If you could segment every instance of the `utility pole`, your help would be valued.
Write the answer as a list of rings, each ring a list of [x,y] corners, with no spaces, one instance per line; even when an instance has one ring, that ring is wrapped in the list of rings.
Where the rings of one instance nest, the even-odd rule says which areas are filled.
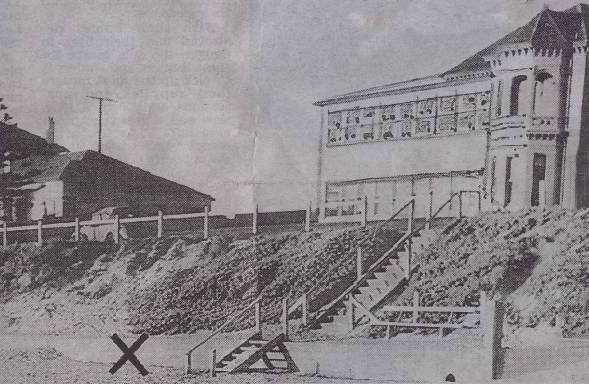
[[[116,103],[117,101],[113,99],[103,97],[93,96],[85,96],[92,99],[95,99],[99,101],[99,107],[98,126],[99,130],[98,131],[98,153],[101,153],[102,145],[102,109],[103,101],[111,102]]]

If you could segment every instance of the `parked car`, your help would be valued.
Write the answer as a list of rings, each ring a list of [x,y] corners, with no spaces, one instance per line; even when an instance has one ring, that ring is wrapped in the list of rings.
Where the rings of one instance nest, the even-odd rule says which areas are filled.
[[[116,230],[116,223],[109,224],[94,224],[82,226],[80,230],[80,236],[82,240],[99,241],[114,241],[114,234]],[[107,207],[93,213],[92,216],[92,221],[111,220],[115,220],[117,214],[121,220],[121,218],[135,217],[140,216],[128,207],[124,206],[114,206],[112,207]],[[134,237],[134,231],[129,225],[123,224],[119,224],[119,239],[127,239],[130,237]]]

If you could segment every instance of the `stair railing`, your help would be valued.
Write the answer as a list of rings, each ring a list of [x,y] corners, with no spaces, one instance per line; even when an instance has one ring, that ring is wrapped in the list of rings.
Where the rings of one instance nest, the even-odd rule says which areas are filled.
[[[290,306],[288,312],[288,316],[297,311],[296,310],[301,306],[303,313],[303,321],[307,326],[309,316],[308,315],[308,295],[316,290],[322,284],[319,281],[314,287],[310,289],[300,297]],[[401,207],[390,217],[383,222],[379,224],[379,228],[388,222],[392,221],[400,215],[402,211],[406,209],[410,205],[414,206],[415,202],[415,197],[413,197]],[[362,278],[358,275],[358,279]]]
[[[316,323],[319,320],[333,308],[337,304],[343,300],[355,290],[364,284],[371,274],[387,262],[392,253],[396,252],[403,245],[408,241],[408,260],[406,268],[407,270],[405,279],[408,280],[413,270],[411,258],[411,241],[413,236],[421,231],[425,228],[429,228],[431,223],[438,217],[445,207],[449,205],[457,197],[459,197],[459,218],[462,218],[462,200],[461,196],[465,193],[477,193],[479,198],[479,213],[481,204],[480,200],[481,196],[480,191],[472,190],[461,190],[450,195],[449,199],[444,202],[436,211],[432,213],[424,223],[416,228],[413,227],[414,221],[415,198],[413,197],[386,221],[390,221],[397,217],[404,209],[411,207],[412,212],[409,220],[407,232],[386,252],[367,269],[365,273],[358,277],[357,280],[335,299],[325,305],[315,312],[313,318]],[[305,294],[307,296],[317,288],[317,286]]]
[[[189,375],[192,371],[192,353],[197,349],[209,341],[224,330],[230,324],[241,318],[241,316],[253,307],[255,312],[254,314],[255,322],[255,332],[257,333],[261,332],[261,315],[260,306],[261,296],[258,296],[255,300],[250,303],[244,308],[235,312],[220,326],[208,336],[185,353],[185,373]]]

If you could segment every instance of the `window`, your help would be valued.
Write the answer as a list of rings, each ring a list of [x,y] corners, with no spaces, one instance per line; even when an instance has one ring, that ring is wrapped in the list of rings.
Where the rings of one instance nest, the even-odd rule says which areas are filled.
[[[523,75],[520,75],[513,78],[512,83],[511,89],[510,108],[510,116],[514,116],[519,114],[519,107],[521,102],[520,97],[521,99],[521,89],[522,83],[527,80],[527,76]]]

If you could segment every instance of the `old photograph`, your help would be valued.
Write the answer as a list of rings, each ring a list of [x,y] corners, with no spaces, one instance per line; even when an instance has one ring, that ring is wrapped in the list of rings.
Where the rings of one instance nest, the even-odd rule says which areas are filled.
[[[12,384],[369,383],[420,383],[589,384],[589,2],[559,0],[0,0],[2,47],[0,93],[0,383]]]

